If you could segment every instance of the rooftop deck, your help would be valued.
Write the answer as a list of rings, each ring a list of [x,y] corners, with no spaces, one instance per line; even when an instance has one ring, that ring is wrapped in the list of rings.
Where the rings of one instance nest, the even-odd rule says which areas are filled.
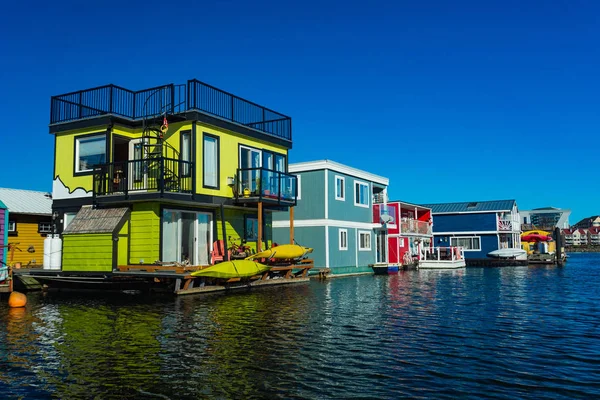
[[[247,127],[288,141],[292,141],[291,118],[282,114],[229,93],[192,78],[185,84],[170,84],[142,90],[134,91],[112,84],[51,97],[50,125],[107,115],[115,116],[133,121],[140,121],[146,118],[153,118],[164,114],[177,115],[192,111],[196,111]]]

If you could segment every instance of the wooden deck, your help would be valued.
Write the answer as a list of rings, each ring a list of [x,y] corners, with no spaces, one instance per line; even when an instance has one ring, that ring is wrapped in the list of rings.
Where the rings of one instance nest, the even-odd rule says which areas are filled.
[[[119,291],[133,289],[138,290],[161,291],[171,292],[177,295],[212,292],[265,286],[305,282],[309,281],[308,272],[314,265],[313,260],[306,259],[294,264],[282,265],[275,265],[265,272],[248,278],[236,278],[228,279],[192,276],[191,273],[209,266],[175,266],[153,265],[127,265],[119,266],[117,270],[110,272],[76,272],[55,270],[33,269],[25,269],[15,270],[15,278],[28,280],[35,279],[52,289],[75,290],[83,291],[88,290],[114,290]]]

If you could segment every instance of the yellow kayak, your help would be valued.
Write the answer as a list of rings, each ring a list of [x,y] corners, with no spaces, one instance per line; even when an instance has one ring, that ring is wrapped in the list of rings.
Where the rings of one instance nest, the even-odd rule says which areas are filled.
[[[227,279],[232,278],[238,278],[249,277],[260,274],[270,269],[272,267],[248,260],[236,260],[232,261],[228,261],[216,264],[210,267],[196,271],[190,274],[193,276],[201,276],[217,278],[223,278]]]
[[[286,244],[284,245],[280,245],[272,248],[252,255],[245,260],[250,260],[260,258],[273,259],[277,259],[281,260],[286,259],[295,259],[303,257],[307,254],[312,252],[314,249],[294,244]]]

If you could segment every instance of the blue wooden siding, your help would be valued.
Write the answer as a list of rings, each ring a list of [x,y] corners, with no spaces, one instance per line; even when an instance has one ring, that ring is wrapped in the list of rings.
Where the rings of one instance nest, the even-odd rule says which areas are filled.
[[[496,213],[477,213],[473,214],[453,214],[445,215],[433,214],[433,230],[434,234],[437,232],[464,232],[497,231],[497,217]]]
[[[356,233],[354,228],[349,228],[329,227],[329,267],[332,268],[356,267]],[[347,250],[339,250],[339,229],[346,229],[347,233]]]
[[[329,266],[334,274],[342,274],[364,272],[373,272],[369,265],[375,263],[376,259],[375,238],[374,231],[367,229],[348,228],[338,227],[329,227]],[[362,251],[358,250],[358,232],[367,231],[371,233],[371,251]],[[347,229],[348,246],[348,250],[339,250],[339,229]]]
[[[321,170],[319,171],[312,171],[297,173],[296,175],[300,176],[300,197],[294,210],[295,220],[317,219],[321,219],[325,218],[325,206],[324,202],[325,196],[325,172]],[[289,211],[284,212],[278,212],[273,214],[273,221],[280,221],[284,220],[289,221]]]
[[[369,270],[367,271],[372,271],[369,266],[369,264],[374,264],[376,261],[376,253],[375,234],[371,228],[371,230],[363,229],[358,229],[357,232],[364,231],[369,231],[371,234],[371,251],[358,251],[358,268],[362,271]],[[355,234],[355,238],[359,238],[357,234]]]
[[[472,259],[487,258],[487,254],[490,252],[498,249],[498,236],[495,234],[484,234],[480,235],[476,234],[469,234],[467,235],[454,235],[451,237],[459,237],[463,236],[467,237],[475,236],[480,237],[481,249],[480,251],[465,251],[464,254],[466,259]],[[450,246],[450,236],[446,235],[434,235],[434,246],[439,247],[443,247]]]
[[[0,260],[6,264],[6,250],[4,247],[7,242],[7,226],[8,220],[6,217],[6,209],[0,208]],[[2,266],[0,264],[0,269]]]
[[[328,170],[328,219],[358,222],[372,222],[372,198],[372,189],[371,182],[333,171]],[[367,183],[369,186],[368,198],[369,208],[354,205],[355,199],[355,182],[360,182]],[[335,199],[336,189],[335,176],[340,176],[344,178],[345,199],[343,201]]]
[[[318,268],[324,268],[326,264],[325,259],[325,227],[295,227],[294,232],[294,238],[297,244],[308,247],[311,247],[315,250],[307,256],[314,260],[314,266]],[[289,243],[289,227],[283,228],[273,227],[273,240],[278,243]]]

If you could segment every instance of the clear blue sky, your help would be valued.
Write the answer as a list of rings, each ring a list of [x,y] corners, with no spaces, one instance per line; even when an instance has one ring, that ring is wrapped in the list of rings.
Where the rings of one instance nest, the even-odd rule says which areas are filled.
[[[186,1],[10,2],[4,5],[0,36],[2,45],[0,113],[3,127],[0,186],[51,191],[53,142],[48,130],[50,96],[109,83],[137,89],[196,78],[293,117],[294,147],[289,156],[292,162],[329,159],[389,177],[391,198],[417,203],[486,200],[515,198],[521,209],[550,206],[572,208],[571,223],[600,211],[599,160],[600,96],[600,3],[593,1],[435,1],[333,2],[308,0],[299,2]]]

